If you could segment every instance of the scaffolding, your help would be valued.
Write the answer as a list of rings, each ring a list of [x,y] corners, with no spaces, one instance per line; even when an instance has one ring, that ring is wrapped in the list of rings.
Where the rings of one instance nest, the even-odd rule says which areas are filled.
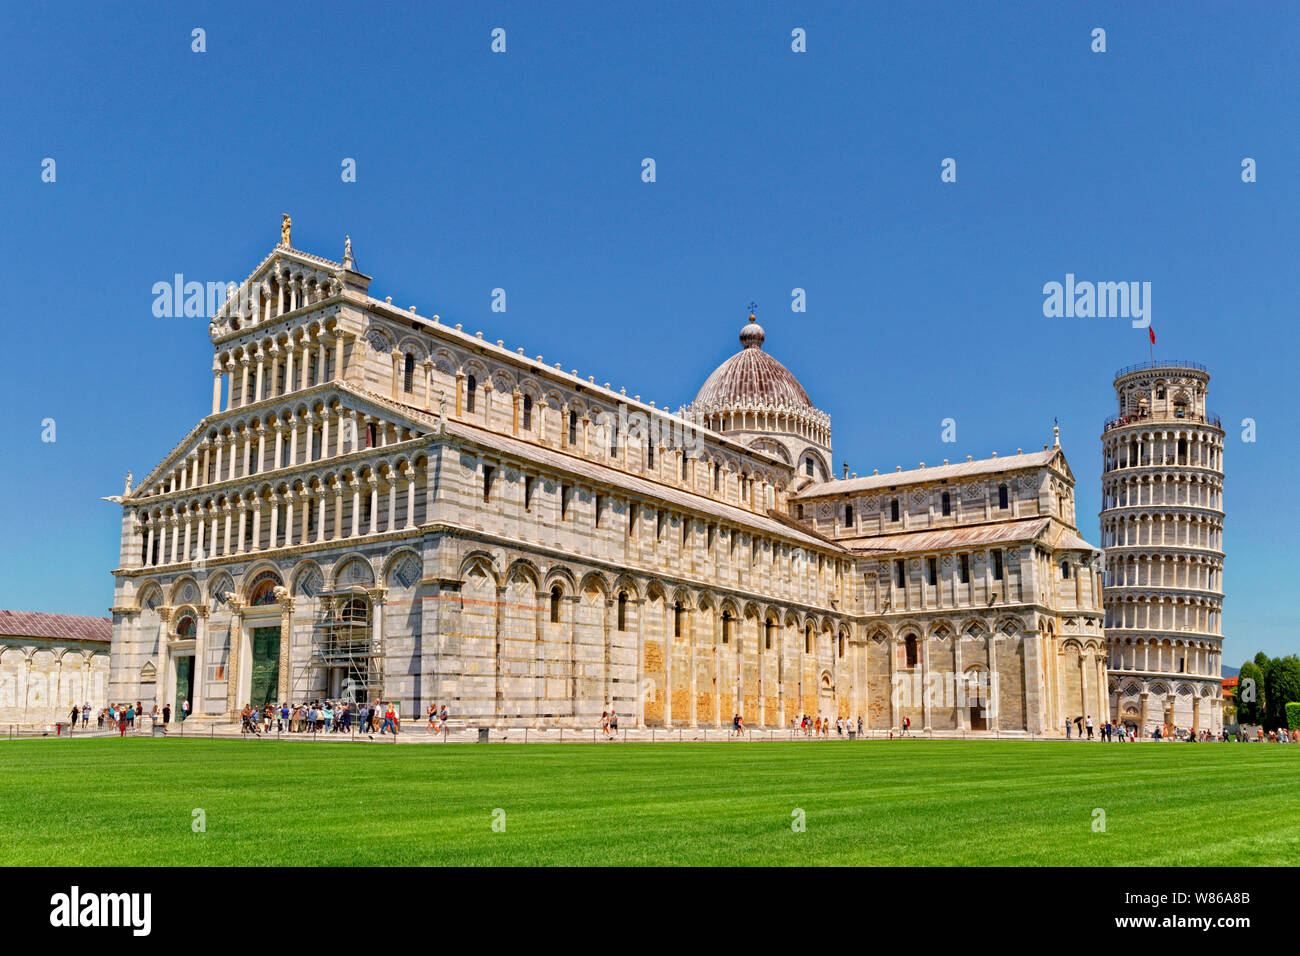
[[[322,675],[326,699],[357,703],[381,699],[383,690],[383,654],[382,639],[376,641],[372,621],[373,607],[364,589],[344,588],[338,590],[320,592],[321,615],[314,624],[311,656],[306,666],[312,676]],[[313,685],[319,686],[322,681],[312,680]]]

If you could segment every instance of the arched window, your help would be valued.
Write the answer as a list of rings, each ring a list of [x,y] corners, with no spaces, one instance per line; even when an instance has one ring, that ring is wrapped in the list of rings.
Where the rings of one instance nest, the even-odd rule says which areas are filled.
[[[946,491],[942,493],[941,500],[941,511],[943,516],[951,516],[951,498],[950,493]]]
[[[404,377],[404,391],[411,394],[413,391],[415,364],[415,359],[413,354],[409,352],[405,354]]]
[[[619,430],[616,422],[609,425],[609,452],[610,456],[616,456],[618,452]]]
[[[276,599],[274,589],[283,585],[279,575],[272,571],[264,571],[255,578],[249,590],[249,604],[253,606],[266,606],[275,603]]]
[[[774,627],[774,623],[770,620],[765,623],[765,649],[770,650],[772,647],[772,635]]]
[[[674,608],[674,637],[682,637],[682,625],[684,610],[682,603],[680,601],[675,603]]]
[[[646,467],[649,469],[653,469],[655,462],[655,451],[653,443],[647,441],[646,446]]]
[[[532,427],[532,418],[533,400],[531,396],[525,395],[523,399],[523,421],[522,426],[525,431],[531,431]]]
[[[627,618],[627,606],[628,598],[626,592],[620,592],[618,597],[617,614],[617,630],[621,632],[626,630]]]
[[[467,377],[466,384],[466,409],[467,413],[473,413],[475,410],[475,401],[477,386],[477,377],[471,374]]]
[[[917,640],[915,635],[908,635],[905,640],[905,666],[908,668],[915,668],[918,664],[918,649]]]
[[[196,632],[196,627],[194,618],[188,615],[181,617],[177,624],[175,635],[180,640],[194,639]]]
[[[896,498],[891,500],[890,509],[890,519],[892,522],[896,522],[900,520],[900,508],[899,499]]]
[[[1063,579],[1069,579],[1070,575],[1070,568],[1068,560],[1063,560],[1060,566]]]
[[[1007,484],[1000,484],[998,491],[999,509],[1004,510],[1008,508],[1009,502],[1009,494]]]
[[[552,587],[550,594],[550,623],[560,623],[561,598],[562,594],[560,587],[557,585]]]
[[[813,650],[812,643],[812,630],[811,625],[806,625],[805,632],[805,653],[811,654]]]
[[[577,442],[577,434],[578,416],[576,411],[570,410],[568,422],[568,443],[574,446]]]
[[[713,469],[713,490],[716,491],[720,490],[721,476],[721,468],[719,464],[714,464]]]
[[[814,474],[814,462],[812,458],[807,458],[805,461],[805,474],[811,478]]]
[[[845,654],[845,639],[842,633],[839,637],[838,650],[838,657],[843,658]]]
[[[729,644],[733,619],[730,611],[724,611],[722,618],[722,644]]]
[[[366,624],[369,620],[369,608],[366,602],[359,598],[351,598],[341,607],[339,619],[344,622],[356,624]]]
[[[852,527],[854,519],[853,508],[851,504],[845,506],[844,515],[844,523],[845,527]]]

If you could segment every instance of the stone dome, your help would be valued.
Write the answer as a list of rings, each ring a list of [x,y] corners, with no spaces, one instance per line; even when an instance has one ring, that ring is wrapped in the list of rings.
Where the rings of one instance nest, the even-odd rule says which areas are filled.
[[[780,362],[762,349],[766,333],[751,314],[740,334],[742,350],[728,359],[709,376],[695,398],[692,407],[699,411],[708,411],[752,407],[782,408],[815,411],[815,407],[804,389],[793,374]]]

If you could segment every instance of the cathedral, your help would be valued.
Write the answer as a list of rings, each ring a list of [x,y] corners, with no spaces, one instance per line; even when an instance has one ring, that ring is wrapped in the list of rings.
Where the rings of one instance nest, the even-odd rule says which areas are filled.
[[[293,248],[287,221],[280,242],[212,317],[211,411],[141,480],[110,499],[121,506],[121,546],[115,578],[109,699],[190,705],[199,720],[228,721],[247,704],[331,698],[393,700],[407,718],[439,703],[466,726],[592,727],[611,709],[630,727],[721,727],[740,714],[751,728],[786,728],[800,715],[862,719],[865,730],[1063,736],[1067,720],[1110,716],[1100,552],[1076,530],[1073,475],[1058,441],[1040,450],[859,476],[833,474],[831,419],[771,351],[755,315],[740,330],[740,349],[710,375],[691,402],[674,411],[475,333],[373,297],[347,243],[340,263]]]

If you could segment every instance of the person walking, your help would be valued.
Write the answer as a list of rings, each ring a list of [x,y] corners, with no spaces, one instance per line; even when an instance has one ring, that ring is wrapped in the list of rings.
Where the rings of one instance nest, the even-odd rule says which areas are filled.
[[[165,731],[169,723],[171,715],[171,708],[170,704],[165,704],[162,709],[162,723]]]
[[[184,698],[181,705],[181,711],[179,718],[182,723],[188,718],[190,710],[190,703],[188,698]]]
[[[70,731],[76,729],[80,712],[76,704],[74,702],[70,715]]]
[[[1086,716],[1086,721],[1087,739],[1090,740],[1094,739],[1094,725],[1090,714]]]

